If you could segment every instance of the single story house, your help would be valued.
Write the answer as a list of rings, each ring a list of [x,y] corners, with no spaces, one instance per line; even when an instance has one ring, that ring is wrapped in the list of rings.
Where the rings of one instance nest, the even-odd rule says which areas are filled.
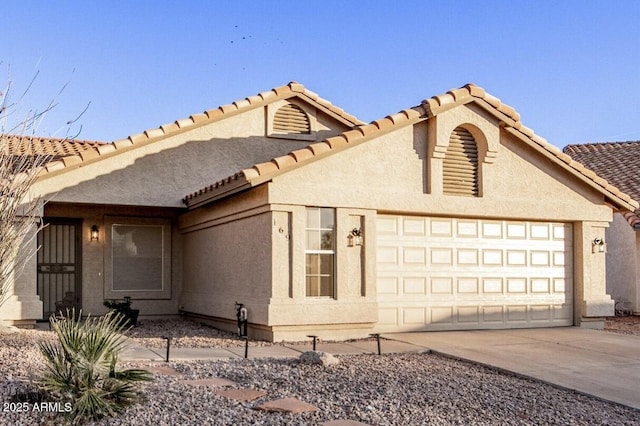
[[[604,231],[607,244],[606,263],[607,272],[606,279],[606,291],[616,302],[616,311],[620,313],[640,315],[640,210],[616,212],[612,225]],[[613,185],[626,193],[636,200],[640,200],[640,141],[629,141],[627,142],[579,144],[566,146],[563,151],[575,160],[580,162]]]
[[[15,296],[1,309],[4,319],[23,323],[48,316],[65,295],[86,313],[104,314],[103,300],[131,297],[143,317],[183,314],[208,321],[223,329],[236,330],[236,301],[247,307],[250,337],[272,340],[300,339],[310,334],[333,339],[360,337],[379,332],[571,326],[602,327],[604,318],[614,313],[614,301],[605,290],[605,256],[600,247],[614,212],[634,212],[639,204],[524,126],[515,110],[473,84],[427,99],[414,106],[366,125],[297,83],[293,83],[111,143],[99,145],[47,164],[33,190],[35,194],[50,198],[42,213],[49,226],[38,236],[42,250],[30,269],[15,283]]]

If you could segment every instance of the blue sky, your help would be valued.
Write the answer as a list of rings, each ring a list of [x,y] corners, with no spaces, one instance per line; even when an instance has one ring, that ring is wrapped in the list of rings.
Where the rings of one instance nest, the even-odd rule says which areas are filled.
[[[396,1],[130,1],[60,1],[4,0],[2,10],[3,41],[0,50],[0,77],[12,83],[13,99],[19,101],[15,117],[46,106],[53,98],[57,104],[35,131],[38,135],[58,137],[78,134],[78,139],[112,141],[276,87],[294,80],[367,122],[415,105],[427,98],[472,81],[520,112],[523,123],[558,147],[575,142],[640,140],[640,2],[636,1]],[[25,97],[20,96],[37,71],[38,76]],[[66,126],[88,107],[72,125]]]

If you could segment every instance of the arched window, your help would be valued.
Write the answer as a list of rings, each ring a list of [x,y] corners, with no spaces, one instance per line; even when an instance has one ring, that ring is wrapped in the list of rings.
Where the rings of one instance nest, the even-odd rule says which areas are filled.
[[[456,195],[479,196],[479,177],[478,154],[477,144],[471,133],[463,128],[459,127],[454,129],[450,137],[448,146],[443,163],[443,194]]]
[[[292,104],[286,104],[277,110],[273,118],[273,123],[272,127],[274,132],[286,134],[311,134],[311,127],[308,115],[299,106]]]

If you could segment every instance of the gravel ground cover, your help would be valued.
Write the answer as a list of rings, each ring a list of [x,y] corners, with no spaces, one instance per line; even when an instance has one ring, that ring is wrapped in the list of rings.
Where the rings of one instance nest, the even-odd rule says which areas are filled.
[[[552,424],[559,425],[623,425],[640,424],[640,411],[487,368],[433,354],[414,354],[340,356],[341,363],[331,368],[302,364],[292,359],[263,359],[257,360],[235,359],[224,361],[165,363],[182,374],[176,375],[157,374],[154,382],[142,385],[144,403],[128,408],[118,418],[102,419],[97,425],[313,425],[336,419],[349,419],[373,425],[438,425],[442,424],[479,425],[495,424],[508,425]],[[41,362],[36,343],[40,339],[53,339],[53,333],[44,331],[22,330],[12,333],[0,333],[0,401],[4,404],[14,402],[16,393],[24,392],[28,387],[23,380],[31,377]],[[154,321],[136,328],[137,339],[158,339],[153,335],[160,330],[163,334],[173,325],[174,338],[189,346],[202,345],[240,345],[244,343],[226,333],[182,321],[178,324]],[[266,391],[266,396],[250,402],[239,402],[214,394],[217,388],[187,385],[188,379],[225,378],[238,384],[232,387]],[[54,425],[62,423],[60,413],[18,412],[10,410],[0,413],[0,425]],[[285,397],[293,397],[319,407],[317,412],[297,414],[261,412],[254,408],[261,403]],[[608,329],[640,335],[640,321],[616,320]],[[132,363],[126,365],[145,368],[145,364]]]

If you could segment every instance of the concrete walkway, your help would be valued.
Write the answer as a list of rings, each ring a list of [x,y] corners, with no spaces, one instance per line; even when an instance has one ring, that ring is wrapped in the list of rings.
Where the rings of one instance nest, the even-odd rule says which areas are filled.
[[[384,334],[381,340],[381,354],[430,350],[450,356],[486,365],[532,378],[635,408],[640,410],[640,394],[637,387],[640,382],[640,337],[572,327],[541,329],[407,333]],[[170,348],[170,361],[227,359],[244,357],[245,347],[203,349]],[[313,349],[311,343],[248,347],[248,358],[287,357],[298,357],[301,353]],[[326,343],[320,341],[315,349],[336,355],[345,354],[378,354],[377,343],[373,341]],[[149,349],[134,345],[124,353],[122,359],[126,361],[165,361],[166,349]]]

